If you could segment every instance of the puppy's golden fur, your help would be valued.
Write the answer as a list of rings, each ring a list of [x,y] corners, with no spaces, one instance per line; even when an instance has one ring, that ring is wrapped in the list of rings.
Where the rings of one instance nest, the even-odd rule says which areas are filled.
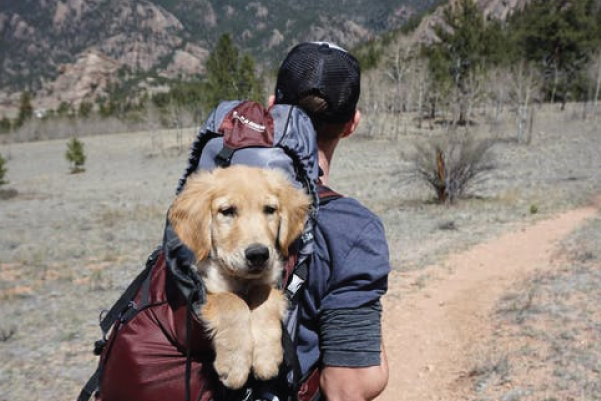
[[[258,379],[266,380],[276,376],[283,357],[281,342],[281,324],[286,308],[286,301],[281,291],[274,288],[282,273],[283,261],[291,244],[302,232],[310,203],[309,199],[304,192],[293,187],[281,173],[270,170],[237,165],[191,176],[182,192],[175,200],[169,212],[169,219],[178,236],[196,255],[198,269],[204,280],[208,294],[207,301],[201,308],[200,315],[211,334],[216,356],[214,366],[222,381],[227,387],[238,389],[245,383],[251,370]]]

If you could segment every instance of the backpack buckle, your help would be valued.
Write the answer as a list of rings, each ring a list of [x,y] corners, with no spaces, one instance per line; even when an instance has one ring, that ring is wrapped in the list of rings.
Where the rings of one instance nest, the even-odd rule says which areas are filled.
[[[103,330],[102,333],[102,338],[94,342],[93,354],[97,356],[100,356],[107,342],[107,335],[108,333]],[[102,322],[108,312],[108,310],[104,309],[100,312],[99,317],[99,322]]]
[[[95,341],[94,345],[94,349],[93,351],[94,355],[99,356],[101,355],[105,347],[107,342],[105,334],[104,336],[103,334],[103,338],[99,340]]]
[[[308,232],[304,232],[301,236],[301,241],[302,239],[303,244],[306,244],[314,241],[314,237],[313,233],[306,231]]]
[[[223,167],[228,167],[231,163],[232,157],[235,150],[224,146],[223,147],[219,153],[215,157],[215,163],[220,167],[225,168]]]
[[[126,309],[120,314],[119,319],[120,323],[125,323],[131,319],[138,311],[137,305],[134,301],[130,301]]]

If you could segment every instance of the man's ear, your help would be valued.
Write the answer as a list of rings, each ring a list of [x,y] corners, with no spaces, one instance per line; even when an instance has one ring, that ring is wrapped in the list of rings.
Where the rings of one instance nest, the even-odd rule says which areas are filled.
[[[212,215],[211,210],[212,198],[210,185],[211,181],[211,177],[209,173],[203,173],[198,176],[193,176],[188,179],[185,188],[174,201],[169,211],[168,216],[174,231],[182,242],[193,251],[198,261],[205,259],[209,256],[212,247],[211,234]]]
[[[357,128],[361,120],[361,114],[359,110],[357,108],[353,117],[347,124],[343,132],[342,137],[343,138],[349,137]]]
[[[275,94],[274,96],[273,94],[268,97],[268,108],[271,108],[275,103]]]

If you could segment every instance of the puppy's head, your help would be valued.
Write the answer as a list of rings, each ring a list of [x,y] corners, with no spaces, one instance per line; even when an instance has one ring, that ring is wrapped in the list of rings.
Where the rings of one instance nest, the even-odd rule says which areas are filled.
[[[210,259],[222,268],[226,274],[243,278],[249,278],[269,275],[281,265],[281,257],[286,256],[290,245],[302,232],[310,204],[310,200],[304,192],[293,187],[283,175],[277,171],[238,165],[222,169],[217,169],[210,172],[202,172],[190,177],[183,191],[175,200],[169,212],[169,218],[174,230],[182,241],[194,252],[198,260]]]

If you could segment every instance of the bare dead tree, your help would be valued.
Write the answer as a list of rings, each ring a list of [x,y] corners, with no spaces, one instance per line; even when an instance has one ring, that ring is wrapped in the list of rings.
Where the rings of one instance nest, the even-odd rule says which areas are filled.
[[[413,65],[412,61],[415,57],[415,46],[404,40],[399,40],[390,56],[386,62],[388,67],[384,73],[392,83],[392,98],[389,104],[389,108],[392,113],[394,123],[393,128],[393,136],[395,137],[399,135],[400,119],[410,108],[410,94],[407,83],[408,75],[411,74]]]
[[[599,99],[601,88],[601,52],[598,52],[594,58],[594,60],[589,67],[588,72],[589,79],[593,82],[595,82],[595,85],[593,97],[593,107],[596,119],[599,115]]]
[[[157,109],[152,101],[147,100],[144,106],[145,115],[144,120],[146,130],[149,135],[150,141],[150,155],[160,155],[165,156],[165,151],[164,146],[160,132],[161,123],[157,116],[161,113]]]
[[[494,91],[489,92],[492,94],[494,101],[494,121],[499,122],[504,111],[504,107],[507,102],[508,98],[508,92],[507,83],[509,79],[511,79],[506,69],[496,69],[491,75],[488,82],[494,84]]]
[[[424,72],[423,74],[423,69],[420,69],[417,81],[418,87],[418,101],[417,106],[418,124],[418,128],[421,129],[424,115],[424,103],[426,92],[426,80]]]
[[[361,102],[360,106],[363,112],[363,121],[360,126],[362,134],[368,137],[373,137],[382,133],[384,128],[384,117],[387,91],[386,91],[388,80],[385,81],[381,74],[369,73],[363,75],[363,80]]]
[[[465,110],[466,124],[469,126],[472,120],[473,115],[473,111],[475,107],[479,106],[484,98],[484,94],[483,75],[479,72],[471,70],[465,82],[466,88],[466,112]]]
[[[177,150],[178,154],[184,153],[183,137],[183,133],[184,123],[183,119],[184,117],[182,108],[175,99],[171,99],[169,103],[169,109],[171,120],[172,126],[175,130],[175,137]]]
[[[527,130],[528,122],[530,119],[530,128],[532,124],[533,111],[531,106],[533,99],[540,91],[541,81],[536,70],[524,60],[523,60],[516,65],[511,74],[509,97],[512,107],[516,115],[516,137],[518,142],[528,144],[531,142],[531,128]]]

